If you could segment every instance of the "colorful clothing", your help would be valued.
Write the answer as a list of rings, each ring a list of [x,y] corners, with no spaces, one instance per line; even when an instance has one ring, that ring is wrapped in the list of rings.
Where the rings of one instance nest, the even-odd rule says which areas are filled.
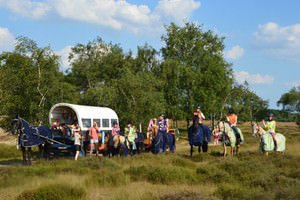
[[[159,126],[159,131],[164,132],[168,131],[167,130],[167,121],[165,120],[160,121],[158,122]]]
[[[120,131],[120,128],[113,128],[112,131],[112,135],[113,137],[117,135],[119,135]]]
[[[125,128],[125,133],[128,138],[128,141],[132,143],[132,141],[133,143],[135,139],[135,135],[132,127],[128,128]]]
[[[91,137],[91,140],[98,140],[98,133],[96,128],[92,127],[90,129],[92,139]]]
[[[202,112],[198,113],[199,112],[194,112],[194,115],[197,116],[198,116],[198,123],[201,124],[205,117],[204,116]]]
[[[232,114],[228,116],[227,119],[230,125],[236,125],[237,121],[237,117],[238,119],[237,115],[233,114]]]
[[[271,133],[275,133],[276,126],[276,122],[273,120],[271,121],[267,121],[266,124],[267,131]]]

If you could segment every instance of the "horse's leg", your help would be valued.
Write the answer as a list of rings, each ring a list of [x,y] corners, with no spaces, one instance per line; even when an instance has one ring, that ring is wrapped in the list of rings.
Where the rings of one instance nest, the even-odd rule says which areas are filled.
[[[201,150],[201,146],[198,147],[198,151],[200,154]]]
[[[42,144],[40,144],[39,146],[38,144],[39,152],[40,156],[39,159],[42,159],[44,154],[44,150],[42,149],[44,149]]]
[[[44,158],[47,160],[49,160],[49,145],[51,145],[47,142],[45,142],[44,145]]]
[[[190,155],[192,158],[193,150],[193,145],[189,145],[191,146],[190,151]]]
[[[28,150],[27,154],[28,152],[28,165],[31,165],[31,147],[28,147],[27,152]]]
[[[236,148],[236,155],[238,155],[239,151],[239,145],[237,145]]]
[[[27,164],[26,155],[26,148],[22,146],[21,149],[22,149],[23,159],[23,165],[26,165]]]
[[[208,148],[208,144],[207,141],[204,141],[202,146],[202,150],[203,152],[207,152]]]
[[[224,143],[223,147],[224,145],[224,157],[225,157],[227,152],[226,149],[226,145]]]
[[[268,152],[266,150],[265,155],[268,156]]]
[[[231,147],[231,156],[233,157],[234,152],[234,148]]]

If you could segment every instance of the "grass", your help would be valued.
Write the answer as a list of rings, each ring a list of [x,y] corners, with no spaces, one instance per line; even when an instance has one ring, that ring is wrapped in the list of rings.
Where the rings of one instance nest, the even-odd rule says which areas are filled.
[[[239,156],[222,158],[222,146],[210,146],[207,154],[200,154],[195,152],[193,158],[189,157],[189,147],[187,141],[181,139],[177,144],[177,152],[173,154],[155,155],[148,153],[143,153],[137,156],[124,158],[120,157],[110,158],[85,158],[74,162],[73,158],[42,161],[35,160],[33,166],[23,166],[16,161],[20,159],[20,152],[15,150],[15,146],[0,145],[0,199],[84,199],[216,199],[300,199],[300,170],[299,166],[300,158],[300,136],[294,126],[282,124],[286,128],[280,131],[288,137],[287,153],[283,155],[271,154],[267,157],[258,154],[257,138],[251,138],[250,128],[245,125],[243,131],[246,137],[246,144],[242,146]]]

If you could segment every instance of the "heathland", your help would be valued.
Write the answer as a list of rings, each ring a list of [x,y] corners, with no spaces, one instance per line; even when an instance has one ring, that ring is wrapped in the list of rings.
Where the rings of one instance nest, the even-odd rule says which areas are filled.
[[[14,142],[9,143],[8,140],[15,141],[10,137],[0,135],[0,199],[134,199],[300,199],[300,133],[296,124],[291,122],[278,123],[278,132],[283,133],[287,139],[287,150],[284,155],[272,153],[267,157],[259,154],[258,149],[259,138],[252,137],[251,129],[248,122],[240,125],[245,136],[246,143],[241,147],[239,155],[223,157],[223,149],[221,145],[217,146],[210,145],[207,153],[194,153],[193,157],[189,157],[189,147],[184,130],[178,143],[176,153],[169,153],[161,155],[154,155],[146,152],[132,157],[96,158],[85,158],[75,161],[71,157],[55,159],[49,161],[39,160],[35,157],[32,166],[22,166],[21,161],[21,151],[16,149]]]

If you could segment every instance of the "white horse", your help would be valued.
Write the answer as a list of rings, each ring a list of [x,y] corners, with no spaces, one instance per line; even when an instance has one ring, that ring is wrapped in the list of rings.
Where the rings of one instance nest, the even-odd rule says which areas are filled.
[[[237,144],[237,140],[235,134],[233,130],[228,123],[224,122],[219,122],[219,128],[222,133],[220,137],[221,137],[223,143],[224,151],[224,157],[226,156],[227,152],[227,151],[226,147],[229,146],[231,147],[231,154],[233,157],[234,153],[234,149],[235,151],[235,153],[238,154],[238,151],[241,143],[242,144],[244,142],[244,138],[241,130],[238,127],[239,134],[240,132],[240,137],[241,141],[240,144]]]
[[[273,138],[271,134],[267,132],[261,127],[259,126],[255,123],[253,129],[254,127],[254,134],[259,136],[260,140],[259,141],[260,143],[259,148],[259,152],[263,152],[264,154],[268,156],[268,153],[273,151],[281,153],[284,153],[286,148],[286,139],[284,135],[280,133],[275,133],[275,138],[277,143],[277,147],[275,151],[275,146]]]

